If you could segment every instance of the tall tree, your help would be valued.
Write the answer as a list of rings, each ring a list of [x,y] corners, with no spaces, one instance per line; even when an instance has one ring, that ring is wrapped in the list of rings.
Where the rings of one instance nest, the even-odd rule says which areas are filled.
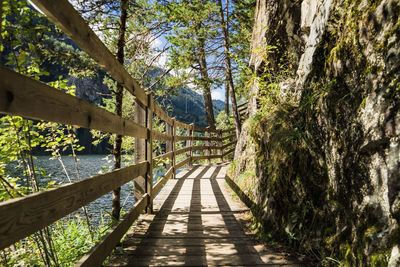
[[[215,128],[215,122],[211,92],[214,76],[211,71],[209,58],[218,53],[218,44],[213,43],[213,39],[217,36],[217,29],[214,24],[217,7],[213,2],[201,0],[195,1],[173,1],[161,6],[164,15],[170,23],[174,25],[172,32],[166,37],[171,44],[169,56],[169,64],[171,68],[181,70],[181,77],[189,81],[196,86],[200,87],[203,93],[207,123],[211,128]]]
[[[227,90],[226,91],[226,95],[231,95],[232,111],[235,121],[235,123],[237,138],[239,137],[241,130],[241,124],[240,117],[237,106],[235,91],[232,73],[230,53],[229,34],[229,0],[225,0],[226,19],[224,15],[224,8],[222,4],[222,0],[218,0],[219,2],[220,15],[221,25],[223,36],[223,42],[225,57],[225,82]],[[226,101],[229,106],[229,98],[226,97]],[[229,112],[227,109],[226,113],[229,114]]]

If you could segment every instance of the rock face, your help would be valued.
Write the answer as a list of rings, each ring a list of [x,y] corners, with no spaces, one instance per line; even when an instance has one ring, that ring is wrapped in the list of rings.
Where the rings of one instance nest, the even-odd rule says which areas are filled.
[[[257,6],[253,36],[251,66],[257,76],[250,94],[255,96],[249,101],[250,119],[246,122],[236,150],[233,177],[253,201],[255,214],[268,237],[284,240],[295,248],[304,251],[327,264],[334,259],[350,265],[365,266],[400,265],[399,247],[400,243],[400,2],[393,0],[372,1],[368,0],[355,1],[315,0],[291,1],[259,1]]]

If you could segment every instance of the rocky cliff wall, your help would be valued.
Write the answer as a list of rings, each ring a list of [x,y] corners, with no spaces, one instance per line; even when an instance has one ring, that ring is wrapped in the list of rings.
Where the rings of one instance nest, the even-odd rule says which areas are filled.
[[[400,2],[392,0],[359,0],[355,1],[315,0],[291,1],[259,0],[257,6],[253,36],[251,66],[257,77],[253,82],[249,109],[250,119],[246,122],[235,153],[232,176],[253,201],[255,215],[266,238],[282,240],[328,265],[338,260],[343,264],[362,266],[400,266],[399,244],[400,240],[400,93]]]

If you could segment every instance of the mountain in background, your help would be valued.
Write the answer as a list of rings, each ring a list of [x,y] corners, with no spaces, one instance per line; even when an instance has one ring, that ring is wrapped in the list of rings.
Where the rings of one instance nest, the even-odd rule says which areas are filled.
[[[159,103],[167,112],[170,117],[175,117],[179,121],[189,124],[193,123],[198,126],[205,127],[207,126],[205,109],[204,100],[202,95],[187,87],[183,87],[178,89],[176,95],[172,95],[168,96],[163,101]],[[225,106],[224,102],[220,100],[213,100],[214,115],[217,116],[220,111],[224,110]]]

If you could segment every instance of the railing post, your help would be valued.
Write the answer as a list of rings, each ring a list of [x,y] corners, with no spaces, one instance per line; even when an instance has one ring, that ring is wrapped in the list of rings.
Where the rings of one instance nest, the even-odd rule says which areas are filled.
[[[219,138],[218,142],[219,150],[218,148],[218,153],[220,156],[219,161],[220,159],[220,162],[224,161],[222,160],[223,150],[222,134],[222,130],[219,130],[218,133],[218,138]]]
[[[210,156],[211,154],[211,150],[209,146],[211,145],[211,142],[208,138],[205,143],[206,147],[207,145],[208,147],[206,150],[206,156]],[[205,136],[209,138],[211,137],[211,135],[209,131],[210,127],[208,125],[207,130],[205,133]],[[211,164],[211,160],[209,157],[207,160],[208,164]]]
[[[135,149],[134,153],[135,157],[134,160],[136,164],[145,160],[146,160],[146,140],[141,138],[135,138]],[[146,177],[141,176],[134,179],[134,199],[136,204],[139,201],[146,191]],[[146,126],[146,113],[145,109],[139,101],[136,101],[135,110],[135,122],[143,126]]]
[[[172,166],[173,170],[172,175],[172,179],[175,179],[176,177],[176,168],[175,170],[176,162],[176,157],[175,153],[176,149],[176,143],[175,139],[176,133],[176,123],[175,125],[176,119],[174,118],[172,118],[172,123],[171,127],[172,133],[172,149],[173,153],[172,158]]]
[[[146,151],[145,158],[149,163],[148,165],[149,167],[147,171],[146,180],[146,190],[145,192],[150,196],[149,203],[147,208],[147,212],[149,213],[153,213],[153,196],[152,192],[153,184],[153,163],[152,134],[153,126],[152,128],[153,116],[153,94],[154,93],[151,92],[147,93],[148,101],[148,107],[146,107],[146,127],[148,130],[148,135],[146,141]]]
[[[189,159],[189,161],[188,165],[190,166],[194,165],[192,163],[192,156],[193,148],[192,150],[193,145],[193,141],[194,125],[193,122],[191,125],[190,123],[190,128],[187,129],[187,136],[190,137],[191,137],[191,139],[186,141],[186,147],[188,147],[190,148],[188,152],[186,154]]]

